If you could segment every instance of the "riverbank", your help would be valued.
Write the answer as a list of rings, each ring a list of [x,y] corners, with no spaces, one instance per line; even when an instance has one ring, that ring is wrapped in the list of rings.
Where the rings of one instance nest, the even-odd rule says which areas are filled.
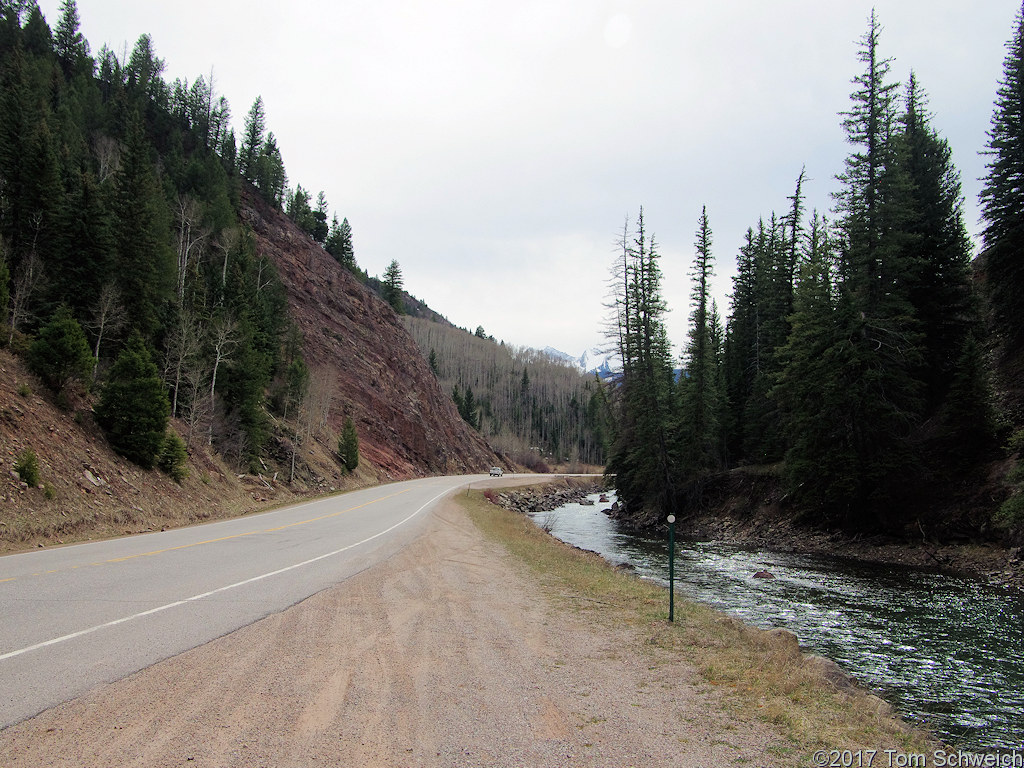
[[[927,728],[958,748],[980,751],[1019,746],[1024,735],[1018,717],[1024,706],[1024,672],[1016,659],[1023,640],[1024,597],[1011,590],[994,588],[976,579],[944,573],[937,569],[868,563],[831,554],[810,555],[706,541],[677,540],[675,563],[676,592],[760,628],[784,628],[798,635],[802,649],[837,661],[846,672],[874,692],[878,692],[911,722]],[[668,585],[667,536],[633,535],[603,512],[602,505],[571,503],[553,512],[530,513],[533,523],[568,544],[601,554],[604,558],[658,584]]]
[[[706,513],[686,518],[683,524],[686,538],[695,541],[715,541],[750,548],[792,553],[836,556],[869,563],[894,564],[935,569],[948,573],[980,579],[992,585],[1024,592],[1024,564],[1019,547],[1008,548],[985,542],[935,543],[924,537],[917,541],[886,536],[821,531],[796,525],[791,520],[781,517]]]
[[[593,621],[632,628],[636,634],[624,650],[640,651],[653,647],[692,666],[689,684],[713,696],[715,708],[724,708],[740,723],[764,722],[788,744],[786,764],[808,765],[815,750],[868,748],[924,752],[936,747],[930,737],[894,716],[889,705],[858,685],[829,660],[801,652],[795,636],[784,630],[759,630],[702,605],[677,599],[675,624],[667,622],[667,592],[663,588],[614,567],[598,555],[566,544],[546,534],[523,513],[497,506],[495,502],[475,505],[471,498],[464,501],[474,522],[489,536],[498,541],[544,581],[547,595],[577,601],[574,611],[585,612]],[[495,499],[517,509],[545,492],[542,487],[495,493]],[[565,489],[558,488],[552,496],[564,494]]]
[[[1024,592],[1024,552],[1018,547],[1000,545],[993,540],[961,535],[955,538],[933,530],[929,523],[920,521],[899,536],[879,533],[852,533],[839,530],[824,530],[795,522],[793,511],[789,508],[775,467],[745,467],[722,473],[707,484],[701,509],[678,515],[677,535],[691,541],[715,542],[788,553],[837,556],[870,563],[895,564],[939,569],[945,572],[977,578],[994,585]],[[640,528],[639,533],[654,533],[659,529]]]

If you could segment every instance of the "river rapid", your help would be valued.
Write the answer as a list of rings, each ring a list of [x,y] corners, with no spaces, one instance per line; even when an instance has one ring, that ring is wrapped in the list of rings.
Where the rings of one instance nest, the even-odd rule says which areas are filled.
[[[754,550],[724,544],[676,540],[676,593],[712,606],[760,628],[784,627],[797,635],[803,649],[835,660],[851,675],[889,701],[907,719],[931,729],[943,741],[960,749],[974,751],[1021,748],[1024,740],[1024,600],[1019,592],[993,587],[974,579],[912,567],[870,564],[845,558]],[[668,585],[668,541],[649,539],[624,532],[602,511],[610,505],[592,495],[593,504],[572,504],[531,517],[566,543],[602,554],[611,564],[631,564],[640,576]],[[774,578],[754,578],[758,571],[768,571]]]

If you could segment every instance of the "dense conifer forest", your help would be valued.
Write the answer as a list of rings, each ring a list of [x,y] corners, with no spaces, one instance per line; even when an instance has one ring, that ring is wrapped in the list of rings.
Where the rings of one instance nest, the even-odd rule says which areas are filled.
[[[51,28],[34,2],[0,1],[0,315],[4,320],[3,343],[24,354],[30,365],[66,405],[90,391],[100,399],[96,415],[115,448],[142,466],[153,466],[163,454],[181,456],[174,434],[163,435],[172,415],[187,423],[187,442],[206,441],[243,468],[260,455],[269,436],[272,414],[284,414],[305,393],[309,377],[274,266],[256,253],[252,233],[239,221],[238,208],[242,184],[251,184],[268,202],[287,213],[342,264],[356,272],[351,230],[346,220],[328,222],[324,193],[313,203],[301,184],[290,190],[280,150],[267,126],[263,102],[258,98],[246,115],[240,140],[233,134],[230,105],[211,80],[165,82],[151,37],[144,33],[122,60],[106,45],[94,56],[80,32],[76,2],[65,0],[57,26]]]
[[[839,116],[850,148],[831,212],[808,211],[803,191],[805,171],[798,172],[785,210],[750,227],[739,255],[727,320],[711,298],[708,284],[714,269],[712,213],[703,210],[696,221],[690,321],[679,378],[665,329],[658,246],[642,213],[624,226],[612,274],[613,288],[608,336],[622,363],[622,377],[610,391],[610,441],[608,466],[633,521],[645,524],[700,508],[708,479],[726,470],[745,465],[768,465],[779,474],[793,511],[824,526],[896,531],[918,517],[956,483],[981,482],[986,464],[1021,449],[1021,419],[1006,381],[993,376],[998,364],[1020,354],[1024,297],[1021,179],[1024,162],[1024,30],[1018,17],[995,107],[983,204],[987,225],[979,267],[983,291],[976,290],[972,264],[973,248],[962,220],[963,197],[949,146],[934,127],[924,87],[913,74],[905,84],[893,82],[881,42],[881,25],[873,13],[858,50],[861,72],[854,77],[849,109]],[[996,524],[1006,530],[1021,526],[1024,497],[1017,488],[994,514]],[[1010,473],[1009,484],[1022,480],[1019,467]]]

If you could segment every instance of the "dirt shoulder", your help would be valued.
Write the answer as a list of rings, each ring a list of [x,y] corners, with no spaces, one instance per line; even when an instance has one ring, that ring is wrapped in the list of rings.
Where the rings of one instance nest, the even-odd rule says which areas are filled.
[[[325,766],[348,765],[375,766],[710,766],[738,762],[761,766],[790,765],[784,740],[764,723],[736,721],[679,656],[642,642],[635,629],[596,620],[583,600],[551,594],[521,562],[481,534],[457,503],[449,501],[433,515],[425,535],[388,561],[280,613],[0,732],[0,764],[7,766]]]

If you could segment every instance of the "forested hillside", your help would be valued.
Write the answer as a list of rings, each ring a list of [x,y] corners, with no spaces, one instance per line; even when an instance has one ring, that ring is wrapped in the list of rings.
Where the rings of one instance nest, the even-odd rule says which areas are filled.
[[[444,322],[416,317],[405,317],[404,322],[445,390],[450,393],[464,420],[483,435],[492,446],[523,464],[543,469],[540,463],[602,465],[604,456],[604,390],[595,377],[584,374],[577,368],[533,349],[512,347],[488,337],[482,328],[473,334]]]
[[[333,456],[333,464],[318,469],[340,477],[360,466],[380,478],[438,472],[486,469],[496,459],[481,437],[464,423],[391,309],[359,281],[350,225],[335,214],[329,224],[325,194],[313,201],[300,183],[290,188],[281,153],[258,97],[246,115],[240,139],[235,139],[229,102],[206,80],[164,82],[162,62],[148,33],[121,59],[105,45],[95,57],[80,33],[75,0],[65,0],[57,26],[51,28],[34,2],[0,0],[0,342],[20,356],[61,406],[86,428],[99,427],[115,451],[146,470],[158,466],[176,478],[187,474],[190,451],[214,451],[238,472],[261,472],[288,480],[308,473],[305,458],[312,449]]]
[[[1013,378],[1002,375],[1020,355],[1024,290],[1021,231],[1024,124],[1020,108],[1024,68],[1024,32],[1019,18],[996,106],[985,202],[984,291],[976,291],[971,264],[973,249],[963,222],[963,200],[948,144],[936,131],[924,88],[913,75],[902,85],[892,81],[880,40],[881,26],[873,14],[859,48],[860,73],[856,75],[849,109],[839,115],[850,149],[831,212],[808,211],[800,170],[784,211],[752,225],[741,250],[727,319],[711,299],[710,279],[714,272],[712,214],[705,210],[696,218],[690,327],[683,354],[684,373],[677,383],[665,326],[658,247],[641,210],[633,227],[625,226],[613,270],[614,304],[610,335],[622,361],[623,379],[612,391],[612,430],[609,464],[633,522],[651,524],[670,512],[685,514],[700,510],[709,480],[732,468],[755,463],[778,475],[790,514],[825,525],[873,531],[944,531],[948,534],[1013,533],[1024,520],[1020,468],[999,479],[1018,460],[1024,440]],[[982,516],[949,508],[971,490],[984,487],[990,505]]]

